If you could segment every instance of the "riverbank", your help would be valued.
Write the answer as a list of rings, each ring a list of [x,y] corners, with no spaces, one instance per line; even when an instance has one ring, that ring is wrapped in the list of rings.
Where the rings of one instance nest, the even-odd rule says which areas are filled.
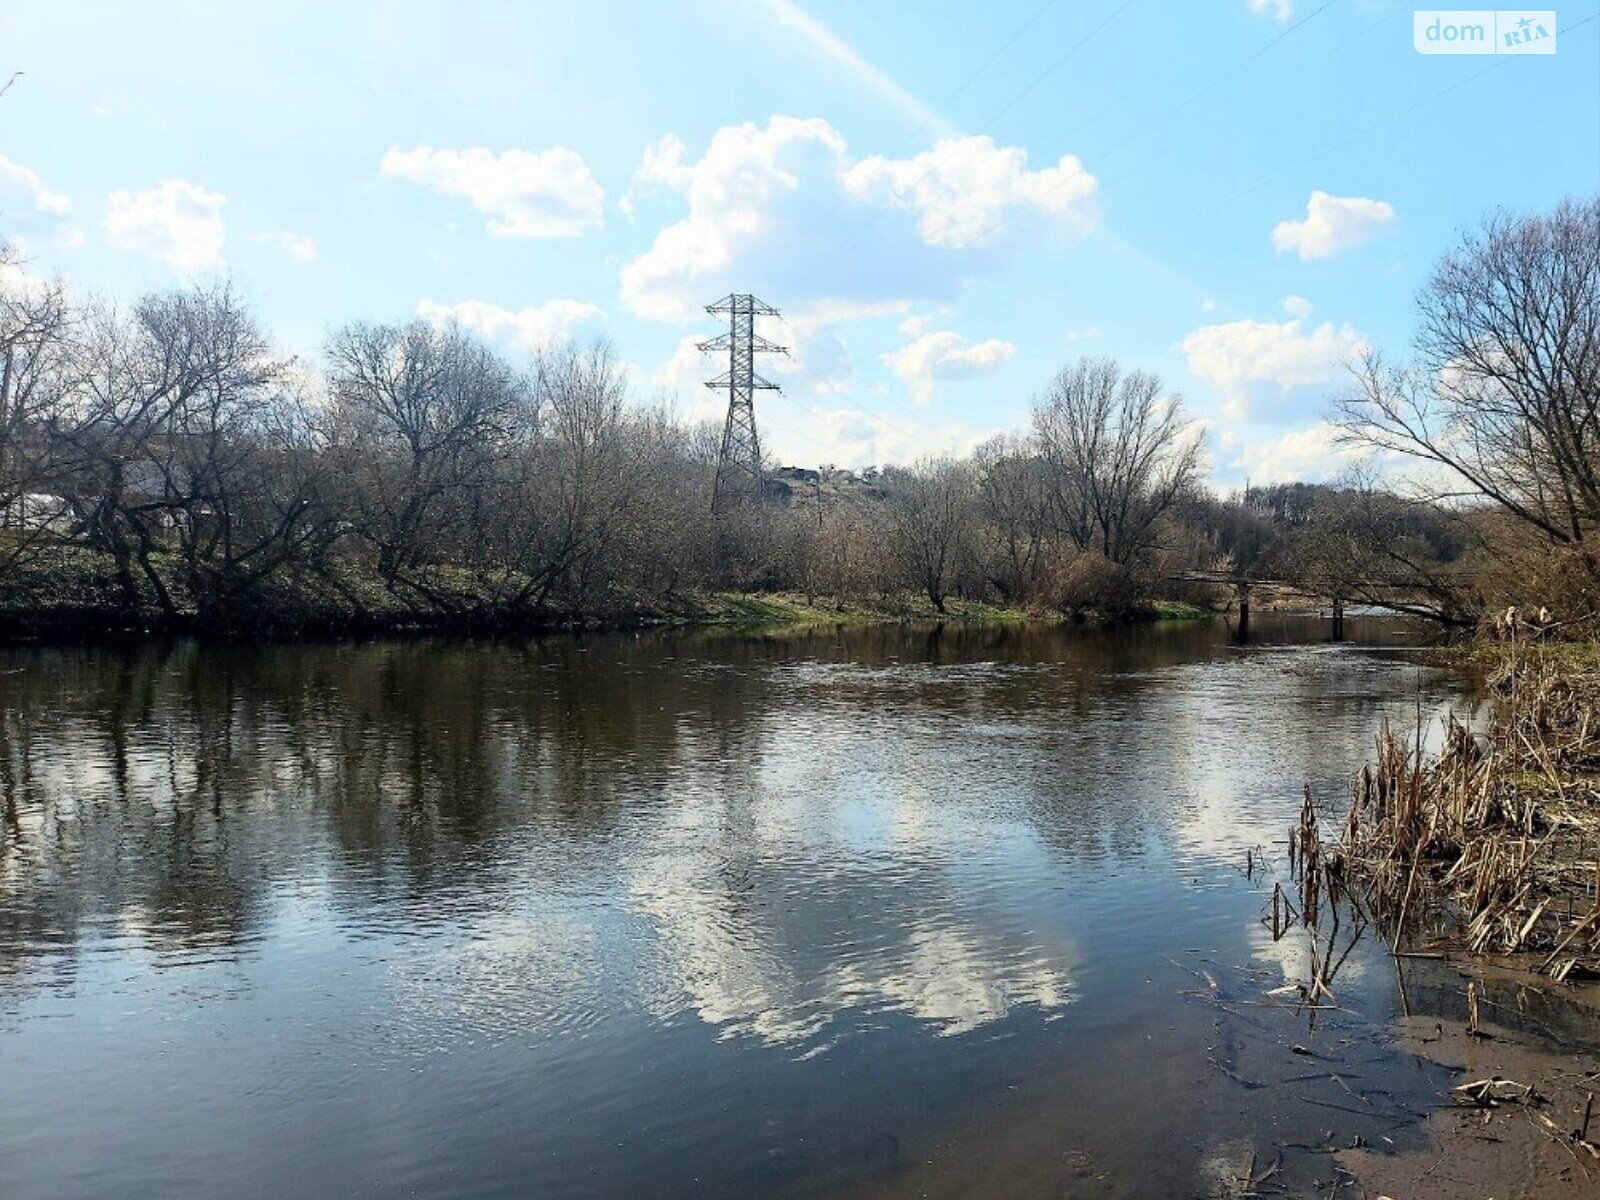
[[[1428,1120],[1429,1148],[1399,1155],[1347,1150],[1338,1162],[1370,1195],[1537,1199],[1592,1196],[1600,1182],[1600,1072],[1594,1059],[1600,1028],[1600,764],[1600,647],[1592,643],[1510,642],[1473,646],[1452,656],[1481,675],[1489,704],[1480,715],[1449,718],[1437,755],[1425,754],[1423,732],[1380,734],[1375,761],[1358,776],[1340,839],[1321,848],[1326,899],[1348,898],[1360,916],[1375,919],[1392,943],[1403,989],[1408,969],[1424,971],[1427,1017],[1412,1016],[1397,1027],[1396,1049],[1457,1071],[1455,1084]],[[1559,1011],[1563,1028],[1555,1029],[1547,1012]]]
[[[1593,644],[1532,642],[1478,648],[1470,658],[1483,673],[1490,707],[1482,720],[1450,717],[1437,756],[1422,754],[1422,730],[1409,737],[1386,730],[1377,743],[1376,761],[1358,777],[1340,841],[1330,849],[1336,881],[1345,883],[1404,950],[1426,952],[1452,948],[1516,957],[1554,981],[1600,978],[1600,724],[1600,648]]]
[[[1394,1047],[1423,1061],[1447,1066],[1457,1073],[1446,1104],[1433,1110],[1426,1123],[1429,1146],[1387,1154],[1370,1147],[1349,1148],[1336,1154],[1337,1166],[1371,1196],[1429,1197],[1435,1200],[1568,1200],[1594,1196],[1600,1185],[1600,1099],[1600,1075],[1597,1071],[1591,1043],[1564,1044],[1547,1030],[1531,1035],[1503,1025],[1416,1016],[1399,1024]],[[1600,1011],[1587,1009],[1589,1023],[1600,1022]]]
[[[402,583],[387,584],[362,563],[333,561],[318,569],[276,573],[252,583],[244,599],[198,598],[173,561],[157,559],[155,577],[122,578],[110,557],[64,546],[37,556],[0,586],[0,637],[73,637],[91,634],[252,635],[357,635],[571,631],[621,631],[669,627],[796,628],[921,621],[986,624],[1067,620],[1068,616],[1047,607],[996,603],[950,595],[939,609],[924,594],[909,592],[839,598],[780,591],[723,591],[673,590],[655,597],[606,591],[583,608],[533,601],[525,579],[443,569]],[[1205,609],[1179,601],[1158,600],[1117,620],[1193,620],[1213,615]],[[1106,620],[1092,613],[1079,619]]]

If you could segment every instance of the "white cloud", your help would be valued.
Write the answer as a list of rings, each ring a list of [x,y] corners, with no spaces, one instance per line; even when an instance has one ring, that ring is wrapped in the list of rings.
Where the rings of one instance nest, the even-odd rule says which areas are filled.
[[[1387,202],[1361,197],[1340,197],[1315,189],[1309,197],[1304,221],[1287,220],[1279,223],[1272,232],[1272,245],[1279,251],[1294,250],[1302,260],[1325,259],[1375,239],[1392,225],[1396,215],[1393,206]]]
[[[226,230],[222,211],[226,196],[177,177],[142,191],[117,190],[108,197],[104,225],[111,247],[144,253],[168,264],[186,274],[221,266]]]
[[[1325,322],[1313,329],[1306,329],[1298,318],[1280,323],[1246,320],[1202,327],[1189,334],[1181,344],[1191,374],[1216,390],[1223,399],[1223,415],[1231,419],[1251,418],[1280,421],[1303,415],[1307,402],[1322,402],[1326,385],[1343,377],[1345,365],[1368,349],[1367,341],[1349,324],[1338,326]]]
[[[317,246],[310,236],[285,230],[265,232],[257,235],[255,240],[276,245],[289,257],[297,262],[308,263],[317,259]]]
[[[708,355],[698,349],[698,343],[706,338],[705,334],[689,334],[680,339],[671,356],[655,370],[651,377],[653,382],[663,388],[688,390],[692,418],[697,419],[711,415],[711,410],[699,402],[701,398],[699,391],[705,381],[713,377],[717,372],[712,369]]]
[[[787,313],[781,331],[775,338],[788,344],[790,355],[770,360],[771,373],[787,380],[785,388],[797,386],[815,395],[839,394],[849,389],[854,377],[854,358],[844,332],[851,326],[861,322],[901,315],[911,310],[912,301],[904,299],[862,301],[829,298],[804,304]]]
[[[1285,23],[1292,17],[1294,10],[1294,0],[1247,0],[1249,11],[1256,15],[1269,17],[1281,23]]]
[[[0,226],[4,235],[15,241],[24,234],[39,233],[53,235],[56,243],[70,247],[83,244],[82,232],[67,222],[73,204],[66,194],[50,190],[35,171],[0,154]]]
[[[1098,340],[1104,336],[1103,330],[1098,326],[1091,326],[1083,329],[1071,328],[1066,331],[1066,340],[1070,343]]]
[[[985,256],[1016,242],[1007,237],[1019,212],[1041,213],[1053,227],[1081,231],[1091,224],[1094,181],[1069,154],[1056,167],[1030,172],[1024,151],[981,138],[947,139],[915,158],[853,160],[842,134],[825,120],[779,115],[762,127],[751,123],[717,129],[701,158],[692,159],[682,141],[670,135],[648,148],[635,174],[629,196],[669,194],[687,203],[686,215],[661,229],[647,251],[624,265],[621,276],[622,301],[631,312],[653,320],[694,321],[706,301],[728,291],[752,291],[787,307],[834,298],[853,301],[948,300]]]
[[[970,379],[990,373],[1016,354],[1017,346],[997,338],[970,343],[955,331],[927,331],[899,349],[882,356],[895,375],[907,384],[916,403],[927,404],[932,400],[938,382]]]
[[[904,465],[928,455],[965,455],[1001,428],[980,428],[962,420],[931,422],[903,413],[872,412],[851,405],[829,406],[812,406],[805,412],[803,432],[784,423],[769,421],[761,426],[763,443],[778,461],[790,464],[832,463],[853,468],[894,463]],[[715,416],[726,411],[726,397],[717,400]]]
[[[1201,303],[1201,307],[1202,311],[1209,314],[1214,312],[1217,307],[1217,302],[1212,298],[1204,298]]]
[[[1246,441],[1235,462],[1236,472],[1255,485],[1268,485],[1291,481],[1322,482],[1334,479],[1364,459],[1365,455],[1357,447],[1339,443],[1337,428],[1325,421],[1307,427],[1288,431],[1272,439]]]
[[[563,298],[548,301],[541,305],[512,310],[480,300],[467,300],[449,304],[423,299],[416,307],[417,315],[435,325],[453,321],[487,339],[502,342],[521,350],[535,353],[571,339],[584,326],[602,321],[605,313],[592,303]]]
[[[685,162],[687,147],[681,139],[669,133],[647,148],[634,175],[634,186],[660,186],[687,196],[694,182],[694,169]]]
[[[670,136],[648,150],[635,178],[639,182],[664,186],[682,195],[688,202],[688,216],[660,230],[648,251],[626,264],[620,274],[623,303],[636,315],[659,320],[689,321],[725,280],[730,288],[736,258],[765,247],[777,250],[775,230],[785,224],[799,224],[790,201],[805,179],[836,174],[846,149],[843,139],[826,121],[777,116],[763,129],[751,123],[718,129],[702,158],[691,166],[683,163],[684,145]]]
[[[420,145],[406,151],[391,146],[380,161],[382,172],[448,194],[466,197],[476,210],[489,216],[489,230],[494,236],[522,238],[573,238],[604,226],[604,192],[579,154],[560,146],[537,152],[511,148],[498,155],[481,146],[458,150]]]
[[[71,211],[71,200],[65,194],[49,190],[35,171],[0,154],[0,210],[10,216],[19,211],[24,216],[32,212],[61,216]]]
[[[943,138],[930,150],[905,160],[874,156],[856,163],[845,175],[846,188],[856,197],[917,213],[919,233],[927,244],[960,250],[990,244],[1006,231],[1008,219],[1023,210],[1046,214],[1074,232],[1084,233],[1094,224],[1091,203],[1099,187],[1096,179],[1069,153],[1054,166],[1035,171],[1027,170],[1027,152],[1019,146],[1000,147],[988,136]]]
[[[900,315],[910,310],[910,300],[861,301],[826,299],[802,305],[786,314],[781,324],[762,325],[762,335],[787,347],[788,355],[761,355],[756,370],[777,382],[790,394],[835,395],[848,391],[854,381],[854,357],[844,332],[853,324]],[[699,350],[697,344],[711,334],[698,332],[681,338],[672,355],[651,376],[656,385],[677,389],[692,389],[691,394],[698,395],[704,381],[725,369],[725,362]],[[693,401],[696,417],[713,414],[700,412],[702,405]],[[712,407],[720,407],[723,401],[716,401]]]
[[[1281,303],[1285,313],[1293,318],[1302,319],[1310,315],[1314,307],[1310,301],[1298,295],[1291,294],[1284,297]]]

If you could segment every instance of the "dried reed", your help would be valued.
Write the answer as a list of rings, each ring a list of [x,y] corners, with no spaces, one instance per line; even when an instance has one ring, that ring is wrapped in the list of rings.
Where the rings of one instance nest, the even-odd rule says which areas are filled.
[[[1480,953],[1543,952],[1540,968],[1561,980],[1577,972],[1600,973],[1600,720],[1600,669],[1580,666],[1550,646],[1513,646],[1489,682],[1496,702],[1486,729],[1478,731],[1454,716],[1447,719],[1442,749],[1430,758],[1422,754],[1420,729],[1414,743],[1385,728],[1377,740],[1375,761],[1355,781],[1351,805],[1339,844],[1317,851],[1332,878],[1359,877],[1358,896],[1399,945],[1423,929]],[[1303,820],[1296,853],[1305,860]]]

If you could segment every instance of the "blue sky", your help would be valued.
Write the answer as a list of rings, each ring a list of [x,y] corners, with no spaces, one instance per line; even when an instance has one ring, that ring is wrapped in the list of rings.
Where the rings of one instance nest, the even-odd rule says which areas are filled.
[[[286,349],[313,359],[329,327],[347,319],[458,318],[517,358],[561,338],[607,335],[633,369],[640,399],[669,395],[688,416],[717,415],[718,399],[695,382],[714,372],[690,344],[718,330],[701,308],[731,290],[754,291],[786,314],[763,333],[794,348],[792,361],[763,363],[785,393],[762,396],[757,412],[768,448],[783,462],[861,465],[967,448],[986,434],[1025,426],[1029,402],[1062,364],[1089,353],[1157,371],[1208,427],[1216,482],[1328,477],[1344,465],[1323,420],[1348,358],[1368,346],[1400,354],[1411,336],[1411,295],[1458,232],[1497,206],[1533,210],[1600,189],[1600,0],[1560,5],[1555,56],[1421,56],[1412,48],[1412,7],[1383,0],[929,0],[913,5],[864,0],[543,0],[539,3],[99,4],[13,0],[0,9],[0,80],[23,71],[0,101],[0,234],[25,248],[27,269],[115,299],[230,274]]]

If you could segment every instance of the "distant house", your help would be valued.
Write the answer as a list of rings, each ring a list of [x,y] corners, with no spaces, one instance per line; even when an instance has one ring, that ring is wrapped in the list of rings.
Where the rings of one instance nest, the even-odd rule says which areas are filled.
[[[44,493],[24,493],[0,505],[0,529],[31,532],[48,531],[67,534],[75,529],[75,521],[67,501],[61,497]]]

